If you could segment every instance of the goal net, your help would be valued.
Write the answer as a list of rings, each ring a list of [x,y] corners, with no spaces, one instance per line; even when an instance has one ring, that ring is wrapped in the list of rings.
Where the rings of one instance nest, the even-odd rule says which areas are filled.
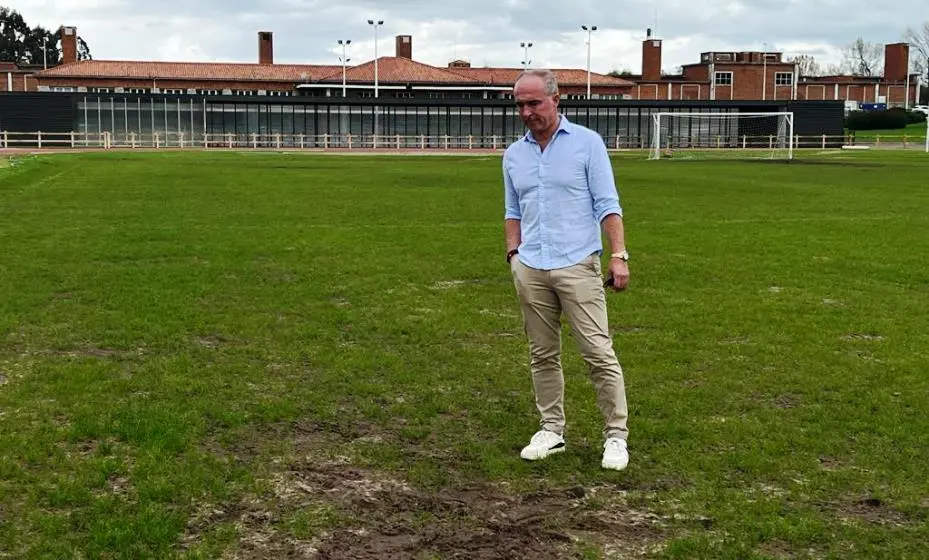
[[[686,159],[780,159],[789,160],[793,158],[793,112],[743,113],[734,112],[716,113],[662,112],[653,114],[652,146],[649,159],[681,158]]]

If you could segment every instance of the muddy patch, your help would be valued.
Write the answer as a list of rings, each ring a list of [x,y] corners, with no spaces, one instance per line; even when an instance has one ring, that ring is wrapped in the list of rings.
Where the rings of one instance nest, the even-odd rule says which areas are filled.
[[[337,434],[322,426],[304,426],[285,444],[290,450],[286,458],[271,458],[272,471],[262,478],[262,494],[247,496],[232,505],[205,505],[192,517],[181,546],[188,550],[218,526],[234,526],[235,540],[225,557],[246,558],[392,559],[397,558],[556,558],[575,557],[585,550],[595,549],[611,558],[639,558],[654,552],[663,542],[667,519],[630,506],[621,485],[607,483],[594,487],[573,486],[521,493],[506,483],[480,483],[453,485],[436,489],[420,489],[399,476],[355,465],[348,457],[338,456],[339,443],[356,440],[365,429],[343,429]],[[240,458],[265,454],[249,445],[231,451]]]
[[[820,504],[820,508],[845,521],[860,522],[875,525],[900,527],[907,525],[910,521],[909,517],[882,499],[874,496],[849,498],[845,500]]]

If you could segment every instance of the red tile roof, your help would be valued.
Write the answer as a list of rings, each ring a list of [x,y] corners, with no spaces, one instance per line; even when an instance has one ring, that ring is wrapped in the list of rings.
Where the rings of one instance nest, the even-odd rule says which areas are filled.
[[[342,67],[338,65],[315,65],[235,63],[131,61],[89,60],[60,65],[35,74],[39,78],[61,78],[164,79],[211,81],[243,81],[309,83],[342,83]],[[401,57],[379,57],[378,62],[378,81],[385,84],[394,83],[440,84],[468,86],[497,86],[510,87],[521,72],[521,68],[440,68]],[[374,60],[346,68],[346,81],[352,83],[372,83],[374,79]],[[587,75],[585,70],[571,69],[554,69],[560,85],[587,85]],[[630,87],[635,85],[630,81],[607,75],[591,73],[591,84],[595,86]]]
[[[164,79],[197,80],[284,82],[296,82],[316,80],[337,70],[341,71],[341,66],[323,65],[303,65],[281,64],[265,65],[254,63],[213,63],[88,60],[65,64],[36,73],[37,78],[68,77],[93,78]]]
[[[473,85],[477,86],[482,85],[479,81],[442,68],[432,66],[401,57],[378,57],[378,83],[436,83]],[[346,82],[353,82],[372,83],[374,79],[374,60],[362,64],[346,68]],[[342,76],[342,69],[338,66],[338,70],[320,80],[326,82],[341,82]]]

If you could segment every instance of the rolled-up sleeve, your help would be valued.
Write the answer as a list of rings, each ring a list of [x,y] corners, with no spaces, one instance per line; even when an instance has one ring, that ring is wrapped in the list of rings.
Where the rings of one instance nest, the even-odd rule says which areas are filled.
[[[505,154],[503,160],[502,169],[504,184],[505,219],[521,220],[521,212],[517,193],[511,178],[507,170],[507,158]]]
[[[587,171],[589,188],[593,199],[593,209],[598,221],[601,221],[609,215],[614,213],[622,217],[623,212],[615,182],[613,171],[606,147],[602,139],[597,133],[590,134],[590,157]]]

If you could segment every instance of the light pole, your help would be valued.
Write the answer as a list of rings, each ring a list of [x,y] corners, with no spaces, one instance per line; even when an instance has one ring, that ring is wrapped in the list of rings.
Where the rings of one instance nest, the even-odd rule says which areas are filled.
[[[766,100],[766,90],[767,80],[766,75],[767,47],[766,41],[763,45],[763,50],[762,54],[763,62],[763,72],[762,95],[762,100]]]
[[[47,69],[47,37],[43,37],[43,69]]]
[[[346,64],[350,59],[346,58],[346,46],[351,44],[351,40],[345,40],[339,39],[338,42],[342,47],[342,55],[341,59],[342,65],[342,94],[343,98],[346,97]]]
[[[374,29],[374,80],[375,98],[378,98],[378,47],[377,43],[378,39],[378,35],[377,30],[379,26],[383,25],[383,20],[376,20],[369,19],[368,24],[372,25]]]
[[[587,25],[583,25],[580,27],[588,33],[587,48],[587,99],[591,99],[591,48],[592,32],[598,30],[596,25],[588,27]]]
[[[377,20],[369,19],[368,24],[372,25],[374,29],[374,95],[377,100],[378,97],[378,48],[377,31],[379,26],[383,25],[383,20]],[[378,106],[377,101],[375,101],[374,108],[374,123],[373,146],[375,148],[377,147],[378,125]]]
[[[528,49],[533,46],[533,42],[521,42],[520,45],[524,50],[524,60],[522,61],[524,69],[524,71],[527,70],[529,65],[531,61],[529,60]]]

